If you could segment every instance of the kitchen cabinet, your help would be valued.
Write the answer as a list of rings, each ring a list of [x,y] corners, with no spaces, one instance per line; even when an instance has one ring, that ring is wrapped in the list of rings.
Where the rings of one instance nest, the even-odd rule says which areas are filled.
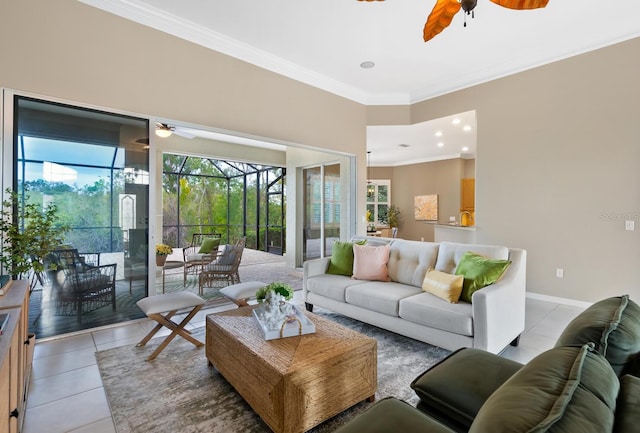
[[[461,180],[461,204],[460,211],[467,211],[471,212],[475,211],[475,178],[465,178]]]

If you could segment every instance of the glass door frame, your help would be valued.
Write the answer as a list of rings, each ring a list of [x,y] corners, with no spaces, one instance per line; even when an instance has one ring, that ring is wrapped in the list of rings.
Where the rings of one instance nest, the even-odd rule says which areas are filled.
[[[326,213],[328,209],[335,213],[336,202],[332,200],[333,206],[327,206],[326,194],[327,190],[327,167],[337,167],[340,180],[337,187],[340,195],[339,206],[339,220],[338,229],[339,233],[337,238],[342,240],[353,235],[355,229],[347,222],[354,220],[352,213],[354,196],[352,192],[353,177],[348,175],[350,169],[345,170],[345,164],[334,160],[301,167],[299,172],[300,190],[298,195],[301,205],[302,212],[299,216],[300,220],[298,235],[300,241],[300,250],[301,262],[308,260],[327,257],[331,255],[331,245],[327,245],[327,222]],[[314,228],[308,226],[309,199],[311,194],[307,191],[307,178],[306,174],[308,170],[317,170],[317,177],[322,181],[318,187],[319,199],[319,237],[314,239],[320,239],[319,255],[310,257],[307,253],[308,241],[306,233]],[[331,194],[336,194],[334,189]]]
[[[155,260],[155,248],[150,247],[158,243],[156,239],[156,222],[154,218],[157,200],[156,198],[158,186],[153,180],[158,178],[157,173],[157,155],[154,128],[156,120],[150,116],[97,106],[69,100],[4,88],[0,88],[0,151],[2,155],[2,163],[0,167],[1,195],[3,200],[8,198],[6,192],[7,188],[14,190],[14,152],[13,145],[15,124],[14,102],[15,96],[37,99],[47,102],[62,104],[84,109],[102,111],[108,113],[145,119],[149,122],[149,172],[148,223],[149,238],[148,258],[148,274],[147,279],[148,295],[154,295],[156,291],[155,284],[156,265]]]

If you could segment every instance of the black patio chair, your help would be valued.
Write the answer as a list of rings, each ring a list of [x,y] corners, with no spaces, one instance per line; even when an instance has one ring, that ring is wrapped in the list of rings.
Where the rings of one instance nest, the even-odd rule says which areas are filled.
[[[114,312],[116,308],[115,288],[116,270],[116,264],[110,264],[98,266],[89,265],[76,249],[53,250],[45,259],[45,273],[51,285],[50,305],[54,308],[54,314],[61,315],[75,315],[80,323],[84,314],[110,304]]]

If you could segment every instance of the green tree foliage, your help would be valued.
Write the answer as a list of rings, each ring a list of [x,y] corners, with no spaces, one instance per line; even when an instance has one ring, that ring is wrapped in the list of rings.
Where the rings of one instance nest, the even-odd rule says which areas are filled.
[[[10,272],[15,278],[23,278],[31,268],[38,273],[43,271],[43,259],[49,252],[62,244],[64,234],[69,228],[58,221],[58,210],[55,204],[50,203],[44,209],[26,195],[22,201],[17,193],[7,189],[10,198],[3,200],[0,224],[0,232],[2,236],[2,255],[0,259],[4,272]]]
[[[114,171],[113,186],[108,178],[106,169],[105,176],[92,184],[81,187],[76,187],[60,182],[49,182],[41,179],[24,183],[19,190],[23,188],[30,193],[29,202],[33,204],[44,203],[55,203],[58,221],[69,229],[65,233],[64,243],[72,245],[82,252],[106,252],[122,250],[122,231],[119,225],[119,210],[118,197],[124,190],[124,175],[119,171]]]
[[[184,246],[190,241],[192,233],[214,231],[222,234],[223,238],[231,241],[243,236],[247,236],[247,245],[252,248],[264,246],[260,243],[265,239],[268,210],[269,214],[269,225],[283,226],[284,221],[281,215],[283,206],[282,199],[275,195],[268,196],[269,185],[272,184],[271,191],[283,191],[283,181],[277,179],[282,173],[282,169],[244,163],[220,161],[205,158],[187,157],[176,155],[165,155],[163,159],[163,217],[164,223],[163,242],[176,246]],[[181,239],[176,239],[179,225]],[[179,212],[179,221],[175,217]],[[281,227],[277,231],[283,231]]]

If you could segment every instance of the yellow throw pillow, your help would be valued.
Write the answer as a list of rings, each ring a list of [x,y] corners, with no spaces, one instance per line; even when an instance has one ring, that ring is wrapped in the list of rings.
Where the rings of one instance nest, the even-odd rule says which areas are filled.
[[[464,276],[460,275],[453,275],[431,269],[429,269],[425,276],[422,287],[423,291],[430,293],[443,299],[451,303],[457,303],[462,292]]]

